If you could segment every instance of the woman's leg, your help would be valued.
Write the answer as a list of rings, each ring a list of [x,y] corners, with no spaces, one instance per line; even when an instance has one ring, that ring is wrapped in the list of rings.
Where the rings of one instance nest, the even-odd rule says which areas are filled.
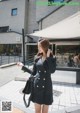
[[[35,104],[35,113],[41,113],[41,105],[36,103]]]
[[[49,105],[43,105],[42,109],[42,113],[48,113]]]

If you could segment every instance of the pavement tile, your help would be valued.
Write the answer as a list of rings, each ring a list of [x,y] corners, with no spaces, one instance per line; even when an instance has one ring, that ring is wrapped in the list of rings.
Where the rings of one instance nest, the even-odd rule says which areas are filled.
[[[13,66],[13,67],[5,69],[5,71],[4,73],[4,69],[0,69],[0,75],[2,75],[0,81],[1,81],[0,86],[3,86],[1,87],[0,88],[0,100],[7,99],[12,100],[16,108],[18,107],[20,109],[26,113],[34,113],[34,105],[31,101],[31,103],[29,108],[25,108],[23,101],[23,93],[22,95],[21,91],[25,85],[26,82],[24,82],[30,75],[27,73],[22,72],[20,68],[16,66]],[[76,105],[80,104],[80,85],[75,85],[60,83],[54,83],[53,81],[53,88],[54,96],[53,94],[54,101],[52,105],[51,105],[49,109],[49,113],[65,113],[64,109],[65,110],[68,106],[68,108],[71,107],[78,106]],[[28,99],[29,95],[28,96],[27,94],[26,99]],[[52,75],[52,81],[54,77]],[[10,78],[8,79],[6,79],[6,78],[7,75],[7,78]],[[8,84],[3,84],[6,83]],[[60,110],[63,109],[62,111]],[[6,75],[5,74],[6,71]],[[4,79],[5,77],[5,81]],[[58,73],[59,75],[59,72]],[[15,80],[17,81],[14,81]]]
[[[23,113],[25,112],[15,107],[12,108],[14,109],[10,112],[10,110],[8,113]],[[8,112],[4,112],[0,110],[0,113],[6,113]]]

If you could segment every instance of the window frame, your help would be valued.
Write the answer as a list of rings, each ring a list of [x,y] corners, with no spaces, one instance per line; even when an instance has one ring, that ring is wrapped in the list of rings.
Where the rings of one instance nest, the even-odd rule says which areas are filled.
[[[0,33],[8,32],[9,30],[9,26],[4,26],[0,27]]]
[[[18,9],[17,8],[13,8],[12,10],[11,8],[11,16],[17,16],[17,11]],[[16,11],[16,13],[13,12]]]

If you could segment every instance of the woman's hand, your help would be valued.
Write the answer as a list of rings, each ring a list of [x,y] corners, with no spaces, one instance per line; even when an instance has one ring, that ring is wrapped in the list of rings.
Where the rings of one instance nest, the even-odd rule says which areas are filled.
[[[21,66],[24,66],[23,63],[19,62],[18,61],[17,66],[23,67]]]
[[[47,52],[47,57],[49,57],[52,52],[49,48]]]

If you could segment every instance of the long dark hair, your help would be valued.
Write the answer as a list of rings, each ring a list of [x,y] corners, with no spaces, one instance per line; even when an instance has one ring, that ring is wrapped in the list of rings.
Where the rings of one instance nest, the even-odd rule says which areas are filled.
[[[41,46],[46,54],[47,54],[48,48],[49,50],[50,43],[48,39],[41,39],[43,38],[39,39],[38,41],[41,45]],[[36,58],[41,58],[39,57],[43,56],[43,53],[39,53],[39,51],[36,56]],[[53,53],[51,52],[50,56],[53,56]]]

